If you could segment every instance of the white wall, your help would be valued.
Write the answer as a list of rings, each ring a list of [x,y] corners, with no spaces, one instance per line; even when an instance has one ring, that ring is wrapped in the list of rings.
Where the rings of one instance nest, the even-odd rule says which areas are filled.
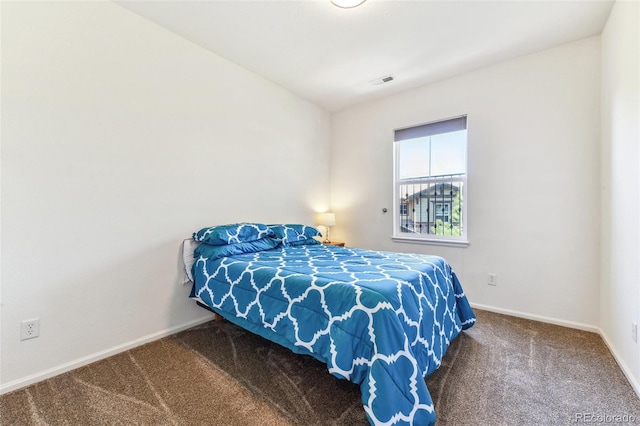
[[[599,113],[600,61],[599,38],[594,37],[476,71],[380,100],[359,105],[334,115],[333,124],[331,175],[331,196],[338,226],[332,229],[332,237],[353,246],[383,250],[408,251],[441,255],[449,260],[460,277],[471,302],[495,309],[595,330],[599,322],[599,200]],[[451,117],[468,113],[468,224],[469,248],[458,248],[392,242],[392,142],[394,129]],[[497,273],[498,285],[493,287],[487,285],[488,273]]]
[[[640,8],[638,2],[617,1],[602,34],[602,240],[601,307],[601,327],[607,341],[640,395],[640,344],[634,343],[631,337],[631,322],[640,323],[640,102]]]
[[[0,390],[6,391],[208,318],[208,314],[187,298],[189,288],[178,286],[178,249],[180,241],[202,226],[246,220],[312,222],[314,210],[328,206],[330,114],[261,78],[218,57],[109,2],[2,2],[2,246]],[[34,340],[19,341],[20,320],[39,316],[42,336]]]

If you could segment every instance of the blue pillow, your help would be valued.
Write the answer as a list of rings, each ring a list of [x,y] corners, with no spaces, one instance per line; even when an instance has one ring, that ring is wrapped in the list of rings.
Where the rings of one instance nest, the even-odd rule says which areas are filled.
[[[291,246],[311,245],[317,245],[322,244],[321,242],[313,238],[311,238],[304,240],[300,240],[293,242],[289,242],[288,245]]]
[[[196,241],[212,245],[222,245],[239,243],[255,241],[270,236],[274,235],[267,225],[259,223],[237,223],[203,228],[197,232],[193,233],[192,238]]]
[[[301,241],[305,241],[311,239],[316,236],[321,236],[321,233],[315,227],[299,224],[273,224],[267,226],[273,233],[275,237],[281,240],[284,245],[290,245]]]
[[[255,241],[223,245],[214,245],[202,244],[195,249],[194,254],[195,258],[203,257],[211,260],[241,254],[258,252],[265,250],[269,250],[278,246],[280,242],[278,240],[271,238],[265,238]]]

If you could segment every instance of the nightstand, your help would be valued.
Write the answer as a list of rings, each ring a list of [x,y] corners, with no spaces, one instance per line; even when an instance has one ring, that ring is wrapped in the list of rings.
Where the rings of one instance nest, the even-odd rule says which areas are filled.
[[[323,240],[322,244],[343,247],[345,246],[345,242],[340,242],[336,241],[324,242]]]

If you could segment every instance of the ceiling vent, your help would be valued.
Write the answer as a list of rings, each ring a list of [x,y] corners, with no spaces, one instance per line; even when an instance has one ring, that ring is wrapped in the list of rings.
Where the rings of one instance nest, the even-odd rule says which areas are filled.
[[[383,84],[388,83],[394,80],[394,77],[391,75],[387,76],[385,76],[371,81],[370,83],[374,85],[379,85]]]

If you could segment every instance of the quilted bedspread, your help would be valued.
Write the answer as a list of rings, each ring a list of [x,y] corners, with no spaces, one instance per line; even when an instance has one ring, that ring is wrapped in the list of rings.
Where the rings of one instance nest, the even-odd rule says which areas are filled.
[[[361,386],[363,406],[370,423],[376,425],[429,425],[435,423],[435,411],[424,378],[438,368],[451,341],[463,330],[475,324],[475,317],[457,278],[445,260],[435,256],[374,251],[325,245],[304,245],[296,247],[284,247],[212,260],[200,257],[194,265],[193,297],[242,327],[287,347],[297,353],[310,354],[326,364],[330,373],[337,377],[349,380]]]

